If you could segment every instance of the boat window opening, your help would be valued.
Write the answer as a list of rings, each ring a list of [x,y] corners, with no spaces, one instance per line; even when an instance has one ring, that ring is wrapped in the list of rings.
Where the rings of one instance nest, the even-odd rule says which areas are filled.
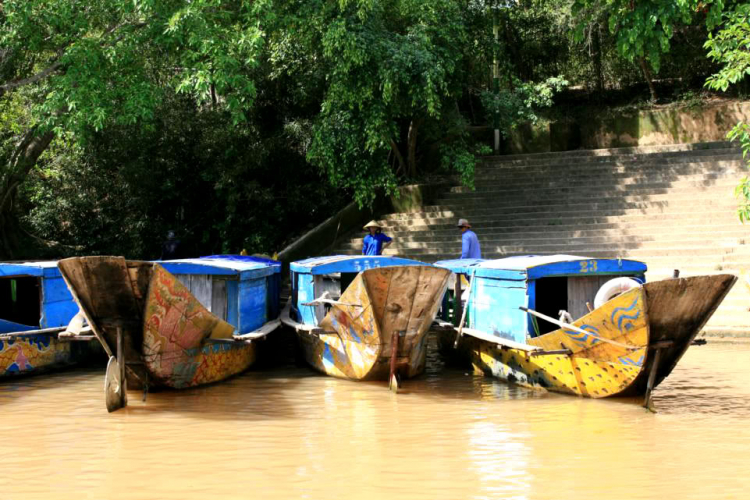
[[[29,326],[39,326],[41,317],[41,306],[40,281],[37,277],[6,277],[0,278],[0,319]]]
[[[568,277],[549,277],[536,280],[535,305],[534,309],[538,312],[557,319],[559,316],[559,310],[567,310],[568,306]],[[537,322],[540,334],[548,333],[559,328],[559,327],[538,317]]]
[[[315,276],[314,281],[314,298],[317,299],[322,297],[327,292],[328,297],[327,298],[331,300],[338,300],[341,295],[341,273],[330,273],[332,274],[320,275]],[[330,304],[320,304],[315,307],[315,313],[317,321],[320,322],[326,315],[330,309]]]
[[[320,298],[326,292],[328,292],[329,298],[336,301],[341,295],[340,279],[341,281],[340,273],[333,273],[335,274],[323,275],[315,276],[315,298]]]
[[[341,273],[340,285],[341,295],[345,291],[354,280],[359,273],[357,272],[352,272],[348,273]]]

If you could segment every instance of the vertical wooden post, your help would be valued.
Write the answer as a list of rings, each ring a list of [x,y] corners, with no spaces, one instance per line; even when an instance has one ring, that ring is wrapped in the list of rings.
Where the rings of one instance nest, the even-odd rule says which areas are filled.
[[[120,396],[123,407],[127,405],[126,369],[124,347],[124,338],[121,325],[117,325],[116,329],[117,333],[117,361],[119,370],[120,382]]]
[[[399,331],[394,331],[392,335],[391,348],[390,372],[389,377],[389,387],[392,391],[397,392],[399,387],[398,386],[398,379],[396,375],[397,363],[398,350],[399,338]]]
[[[454,326],[458,327],[462,313],[463,306],[461,301],[462,289],[461,278],[461,274],[456,273],[454,276],[454,287],[453,322]]]
[[[661,349],[656,349],[655,351],[653,360],[651,364],[651,369],[649,373],[646,390],[643,407],[650,409],[651,395],[655,378],[659,363]]]

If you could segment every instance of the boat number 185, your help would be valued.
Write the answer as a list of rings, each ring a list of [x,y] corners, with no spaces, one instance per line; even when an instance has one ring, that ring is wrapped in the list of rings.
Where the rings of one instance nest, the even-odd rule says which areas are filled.
[[[580,271],[581,273],[596,272],[597,270],[597,261],[593,260],[591,261],[581,261],[580,264],[581,268]]]

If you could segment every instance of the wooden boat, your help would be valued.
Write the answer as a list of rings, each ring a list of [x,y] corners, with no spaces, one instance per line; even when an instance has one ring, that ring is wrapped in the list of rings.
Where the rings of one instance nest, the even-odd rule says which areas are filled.
[[[63,276],[93,331],[110,357],[105,384],[105,393],[108,411],[113,411],[127,404],[127,387],[151,388],[164,387],[180,389],[219,381],[246,370],[256,360],[256,342],[278,327],[280,263],[252,257],[234,256],[214,256],[205,258],[158,262],[129,261],[121,257],[89,257],[65,259],[58,264]]]
[[[74,340],[95,340],[92,335],[64,335],[67,325],[76,315],[78,308],[67,288],[58,270],[56,261],[22,262],[0,263],[0,378],[26,374],[33,374],[71,365],[82,361],[94,352],[89,342],[70,342]]]
[[[426,348],[426,334],[434,319],[447,286],[450,272],[418,261],[384,256],[336,256],[310,259],[291,263],[292,296],[288,305],[282,314],[282,322],[296,329],[307,362],[316,369],[329,375],[356,380],[389,380],[392,389],[397,391],[401,377],[412,377],[424,371]]]
[[[451,330],[443,330],[442,339],[459,345],[468,352],[475,370],[511,382],[531,387],[595,398],[615,396],[645,396],[644,404],[648,407],[652,389],[667,377],[734,284],[737,278],[728,274],[679,278],[645,283],[646,264],[640,262],[620,259],[597,259],[563,255],[514,257],[496,260],[440,261],[436,265],[469,277],[469,287],[464,296],[467,304],[457,327],[442,321]]]

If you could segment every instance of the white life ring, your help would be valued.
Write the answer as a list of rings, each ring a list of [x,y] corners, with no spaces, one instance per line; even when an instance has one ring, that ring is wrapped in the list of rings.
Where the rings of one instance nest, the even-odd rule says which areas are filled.
[[[594,309],[601,307],[605,303],[616,296],[636,287],[641,286],[639,282],[631,278],[625,277],[619,277],[607,281],[598,291],[594,300]]]

